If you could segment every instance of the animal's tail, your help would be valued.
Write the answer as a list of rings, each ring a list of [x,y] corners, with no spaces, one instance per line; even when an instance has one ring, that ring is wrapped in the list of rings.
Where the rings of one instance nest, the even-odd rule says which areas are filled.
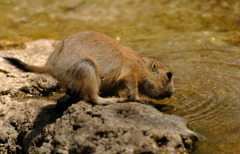
[[[23,62],[18,59],[10,57],[1,57],[6,60],[12,65],[25,72],[29,72],[42,73],[49,73],[50,69],[49,71],[49,68],[42,66],[44,67],[40,67],[27,64]]]

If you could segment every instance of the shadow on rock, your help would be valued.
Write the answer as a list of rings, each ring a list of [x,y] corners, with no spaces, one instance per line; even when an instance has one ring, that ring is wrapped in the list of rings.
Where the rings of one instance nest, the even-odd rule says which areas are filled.
[[[80,100],[76,98],[71,98],[71,97],[66,95],[64,96],[63,96],[57,100],[57,104],[55,105],[49,105],[43,108],[42,110],[37,116],[34,122],[34,129],[29,133],[27,135],[24,139],[23,143],[24,145],[24,151],[27,152],[30,146],[33,145],[37,146],[41,145],[41,140],[35,138],[41,138],[41,134],[44,130],[44,127],[48,125],[52,124],[56,122],[56,119],[60,118],[63,115],[64,111],[68,109],[68,107],[75,103],[76,103]]]

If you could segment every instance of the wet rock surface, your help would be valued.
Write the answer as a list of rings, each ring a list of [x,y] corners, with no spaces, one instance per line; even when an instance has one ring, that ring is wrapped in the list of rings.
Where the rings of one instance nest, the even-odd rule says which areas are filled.
[[[57,104],[55,100],[49,99],[42,97],[29,97],[22,99],[22,96],[48,96],[50,91],[56,90],[57,84],[56,80],[46,75],[27,74],[19,71],[11,66],[1,59],[0,74],[1,81],[0,92],[0,149],[1,153],[100,153],[155,153],[166,152],[170,153],[185,152],[190,152],[197,138],[196,134],[187,128],[186,121],[182,118],[172,115],[167,115],[162,113],[152,106],[133,102],[103,106],[98,105],[94,106],[83,101],[67,101],[62,105]],[[43,65],[56,43],[56,41],[42,40],[26,43],[25,49],[9,50],[1,50],[0,56],[13,56],[22,60],[25,62],[37,65]]]

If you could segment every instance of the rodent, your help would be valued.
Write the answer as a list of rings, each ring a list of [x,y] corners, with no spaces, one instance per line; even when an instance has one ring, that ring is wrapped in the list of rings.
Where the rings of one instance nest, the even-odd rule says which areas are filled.
[[[80,32],[69,37],[58,43],[55,49],[48,59],[45,65],[41,67],[27,64],[15,58],[9,57],[3,57],[8,62],[24,72],[47,73],[54,77],[64,85],[66,89],[66,94],[72,96],[77,97],[93,104],[106,104],[113,103],[117,101],[121,102],[126,101],[126,98],[104,98],[99,95],[117,95],[118,90],[125,88],[128,96],[128,100],[135,101],[141,101],[139,97],[139,92],[143,93],[152,98],[157,99],[161,99],[165,97],[170,97],[174,91],[174,87],[172,79],[172,73],[170,69],[162,63],[156,59],[148,57],[142,57],[130,48],[123,46],[113,39],[106,35],[98,32]]]

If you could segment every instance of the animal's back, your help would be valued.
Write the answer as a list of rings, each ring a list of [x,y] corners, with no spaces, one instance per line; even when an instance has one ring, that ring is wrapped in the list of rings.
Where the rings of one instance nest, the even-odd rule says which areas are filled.
[[[123,46],[113,39],[103,34],[96,32],[82,32],[73,35],[67,38],[58,44],[55,50],[50,57],[46,65],[49,65],[52,70],[53,74],[52,75],[56,77],[61,73],[69,70],[69,67],[73,67],[74,63],[80,61],[81,59],[88,58],[94,60],[98,66],[102,80],[116,80],[120,72],[123,65],[124,57],[122,50],[125,50]]]

